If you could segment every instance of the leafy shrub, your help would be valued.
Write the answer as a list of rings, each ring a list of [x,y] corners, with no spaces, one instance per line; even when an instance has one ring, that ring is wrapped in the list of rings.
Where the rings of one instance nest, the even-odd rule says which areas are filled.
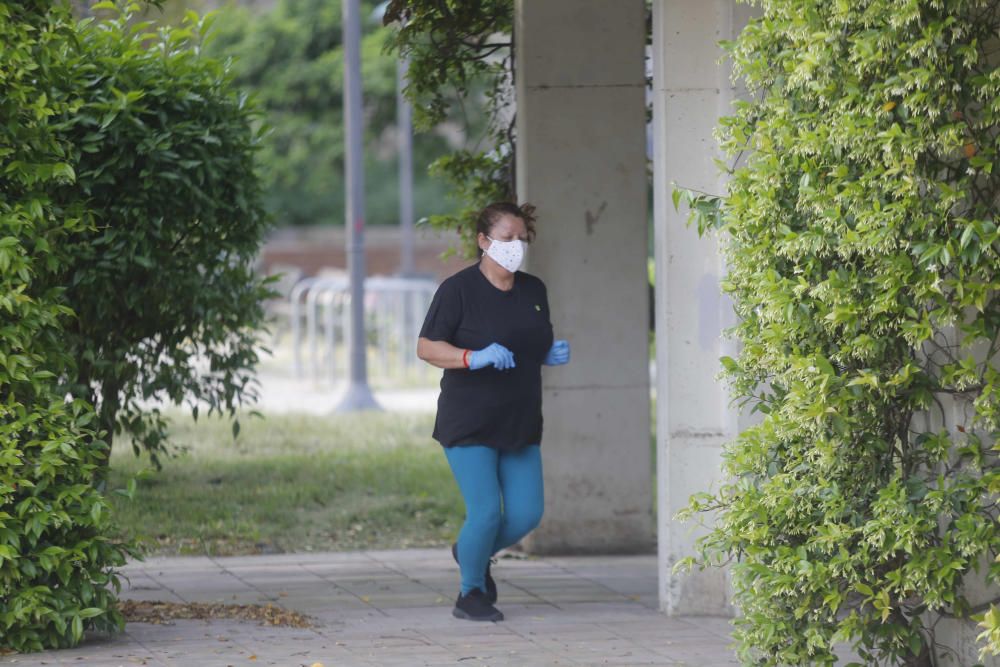
[[[105,461],[108,449],[92,428],[94,412],[84,401],[65,402],[55,380],[72,367],[63,345],[63,329],[73,314],[63,304],[61,290],[38,280],[39,276],[59,269],[67,259],[62,247],[80,237],[88,225],[86,211],[77,203],[61,205],[50,196],[53,187],[73,181],[74,171],[66,160],[72,149],[60,135],[54,119],[74,112],[81,102],[71,92],[78,83],[72,54],[75,35],[69,15],[46,0],[0,2],[0,170],[0,350],[0,646],[22,651],[71,645],[79,640],[85,628],[109,629],[123,626],[111,587],[119,587],[112,568],[122,564],[131,547],[109,541],[109,503],[93,486],[94,473]]]
[[[482,133],[482,137],[474,146],[460,149],[439,158],[430,166],[430,172],[453,187],[455,200],[462,204],[458,211],[439,209],[426,220],[434,228],[458,232],[464,255],[475,256],[475,222],[477,213],[490,202],[516,199],[514,114],[510,113],[513,91],[514,44],[513,39],[514,3],[510,0],[490,0],[476,3],[432,0],[393,0],[387,4],[384,21],[399,24],[390,44],[410,61],[406,95],[414,103],[414,122],[417,127],[426,130],[454,115],[454,108],[461,110],[456,121],[465,124],[470,134]],[[470,115],[465,108],[484,107],[485,119]],[[467,103],[478,98],[483,100],[478,104]]]
[[[724,370],[741,402],[764,414],[761,422],[741,433],[725,454],[726,482],[717,494],[694,497],[689,511],[718,510],[714,528],[702,543],[701,564],[737,558],[733,573],[736,601],[742,609],[737,634],[743,662],[756,665],[833,664],[832,644],[850,640],[867,664],[931,665],[938,615],[970,616],[962,583],[998,579],[1000,544],[995,496],[1000,487],[996,439],[1000,426],[997,356],[1000,330],[1000,239],[996,219],[1000,179],[994,167],[1000,144],[1000,71],[995,68],[1000,5],[996,0],[919,1],[915,0],[763,0],[760,16],[728,47],[752,97],[722,123],[722,144],[734,157],[745,151],[745,162],[733,170],[726,195],[718,199],[681,192],[702,229],[718,228],[730,272],[724,284],[741,319],[731,332],[743,345],[738,359],[723,359]]]
[[[271,293],[252,268],[269,222],[261,207],[254,157],[260,139],[255,108],[234,87],[224,64],[202,55],[199,45],[211,24],[190,14],[183,28],[150,33],[148,24],[130,20],[139,6],[131,3],[110,20],[82,22],[78,38],[81,48],[76,64],[78,104],[58,116],[59,137],[72,146],[72,162],[77,178],[52,194],[62,205],[85,202],[95,224],[67,246],[67,263],[44,275],[50,287],[65,286],[64,300],[77,314],[66,326],[62,344],[77,362],[68,383],[71,393],[97,406],[100,429],[107,432],[109,445],[115,433],[128,432],[137,451],[145,447],[156,464],[167,434],[159,411],[143,408],[151,398],[207,403],[210,411],[234,413],[241,403],[256,396],[252,373],[257,359],[257,338],[265,320],[261,302]],[[112,3],[98,3],[95,8],[115,11]]]

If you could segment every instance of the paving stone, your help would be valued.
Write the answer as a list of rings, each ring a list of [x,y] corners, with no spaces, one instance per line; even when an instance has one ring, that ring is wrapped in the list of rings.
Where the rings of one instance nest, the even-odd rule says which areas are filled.
[[[299,554],[222,558],[196,557],[158,558],[128,564],[122,571],[130,577],[120,597],[142,600],[272,603],[307,614],[317,623],[312,629],[279,628],[231,620],[177,621],[170,625],[131,623],[121,635],[88,635],[84,644],[76,649],[0,657],[0,665],[84,665],[91,667],[137,665],[194,667],[276,665],[296,667],[321,662],[327,667],[471,665],[539,667],[594,665],[668,665],[674,667],[722,667],[738,664],[729,648],[731,628],[728,619],[670,619],[657,612],[657,566],[655,556],[503,559],[494,567],[506,620],[501,623],[471,623],[452,618],[451,611],[460,576],[447,548],[402,551]]]

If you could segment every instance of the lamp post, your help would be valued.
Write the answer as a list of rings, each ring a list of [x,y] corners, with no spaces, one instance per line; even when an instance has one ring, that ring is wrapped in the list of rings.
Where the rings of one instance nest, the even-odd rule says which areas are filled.
[[[414,249],[413,164],[412,159],[412,108],[403,91],[406,85],[409,63],[407,58],[400,56],[397,66],[397,113],[399,174],[399,209],[401,240],[401,259],[400,274],[404,277],[411,277],[415,274]]]
[[[345,169],[346,175],[346,206],[345,225],[347,233],[347,254],[350,288],[349,381],[347,390],[336,411],[345,412],[380,409],[369,387],[367,376],[364,300],[365,261],[364,242],[365,211],[362,134],[363,126],[360,57],[361,24],[359,0],[343,0],[344,79],[344,114],[346,145]]]

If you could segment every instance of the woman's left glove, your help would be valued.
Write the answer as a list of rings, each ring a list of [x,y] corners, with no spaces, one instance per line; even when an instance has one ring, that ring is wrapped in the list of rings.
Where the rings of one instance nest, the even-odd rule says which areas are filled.
[[[561,365],[568,363],[570,359],[570,349],[569,342],[565,340],[555,340],[543,363],[550,366]]]

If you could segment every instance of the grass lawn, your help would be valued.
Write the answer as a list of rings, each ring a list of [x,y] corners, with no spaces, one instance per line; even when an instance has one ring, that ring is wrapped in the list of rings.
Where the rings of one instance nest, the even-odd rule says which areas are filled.
[[[135,501],[113,495],[122,535],[139,538],[149,554],[203,554],[223,555],[372,548],[398,548],[447,545],[456,537],[463,518],[462,501],[439,445],[430,438],[433,415],[372,414],[325,416],[287,415],[241,419],[241,434],[234,442],[228,420],[201,417],[197,423],[179,412],[171,417],[173,441],[178,455],[163,460],[163,469],[139,481]],[[122,487],[138,470],[148,467],[148,459],[135,457],[128,442],[119,439],[112,455],[111,489]]]

